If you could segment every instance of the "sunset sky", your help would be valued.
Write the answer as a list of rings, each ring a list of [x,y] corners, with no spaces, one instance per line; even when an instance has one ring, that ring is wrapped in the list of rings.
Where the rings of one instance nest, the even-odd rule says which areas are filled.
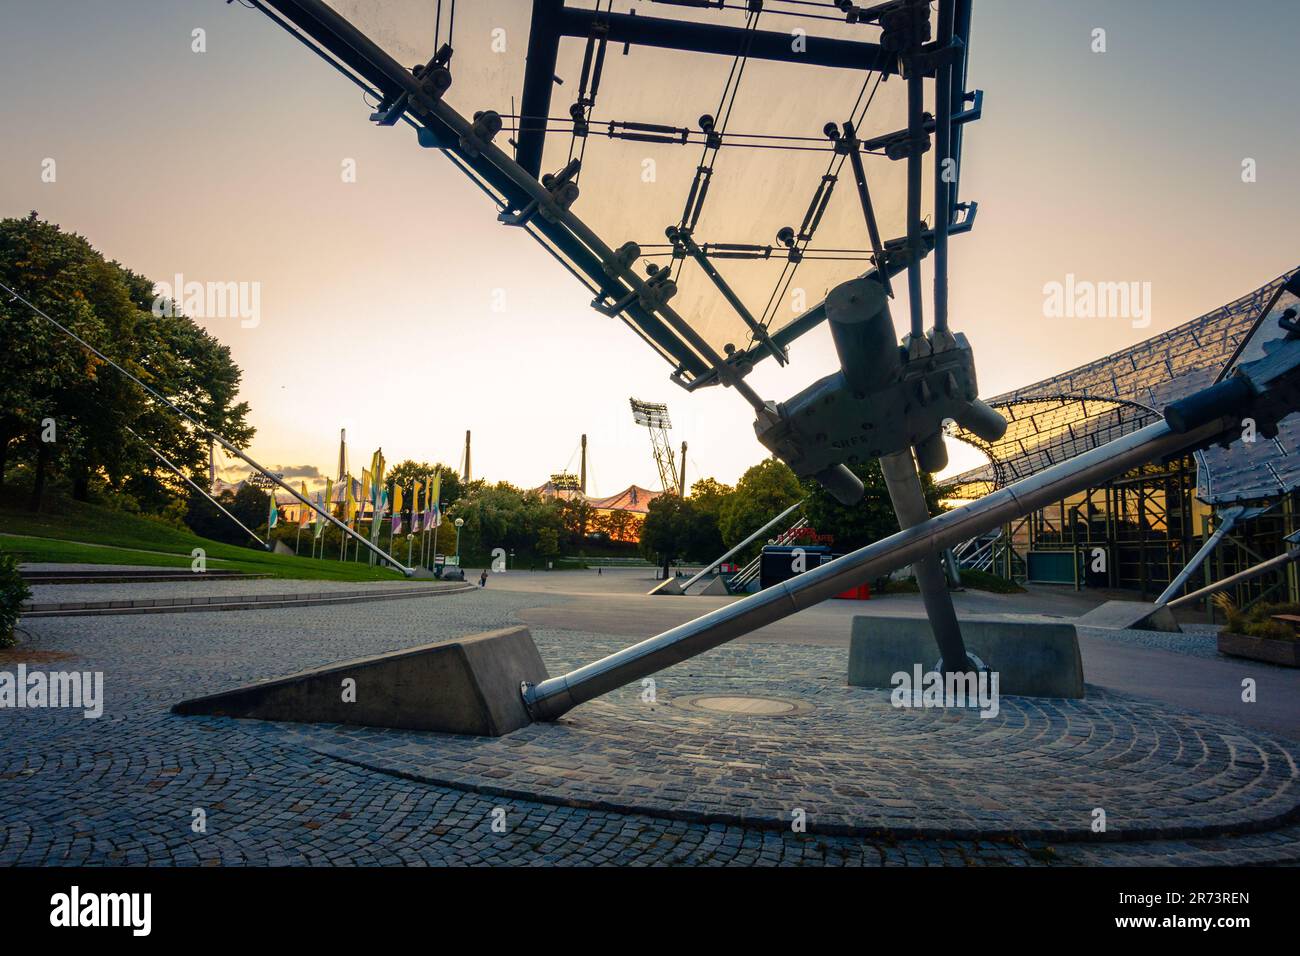
[[[390,464],[408,457],[458,464],[465,429],[473,429],[475,475],[533,487],[564,467],[576,470],[579,434],[589,434],[591,493],[611,494],[634,482],[658,488],[647,434],[632,424],[628,396],[669,403],[676,442],[689,441],[688,481],[706,474],[730,483],[766,453],[753,436],[751,410],[735,393],[714,388],[690,395],[668,381],[669,367],[621,324],[590,310],[586,291],[523,232],[501,227],[487,198],[436,152],[420,149],[410,128],[373,127],[360,92],[257,11],[217,0],[0,0],[0,217],[38,214],[86,237],[106,255],[154,279],[260,283],[260,323],[245,329],[237,319],[207,319],[204,326],[233,349],[258,433],[250,452],[266,465],[334,467],[338,430],[347,427],[356,468],[381,444]],[[1021,386],[1139,341],[1224,303],[1300,264],[1296,52],[1300,3],[1247,0],[1228,5],[1200,0],[975,0],[969,85],[985,91],[983,120],[966,128],[961,198],[980,202],[976,229],[952,241],[952,324],[972,341],[984,397]],[[1044,284],[1079,280],[1150,282],[1152,321],[1044,317]],[[764,397],[783,400],[838,366],[825,328],[795,344],[790,367],[763,363],[749,380]],[[974,450],[952,448],[954,472],[982,462]],[[193,29],[206,30],[206,53],[191,52]],[[1106,53],[1091,52],[1093,29],[1106,30]],[[671,17],[673,7],[641,3],[640,13]],[[340,179],[343,160],[356,159],[357,182]],[[56,161],[57,181],[42,182],[42,163]],[[1242,182],[1245,159],[1255,160],[1256,182]],[[467,56],[487,37],[459,37]]]

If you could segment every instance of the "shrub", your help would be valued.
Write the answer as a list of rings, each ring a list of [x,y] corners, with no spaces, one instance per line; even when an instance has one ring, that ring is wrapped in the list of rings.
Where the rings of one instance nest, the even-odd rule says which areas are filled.
[[[31,593],[19,573],[15,556],[5,553],[0,553],[0,647],[9,647],[16,643],[13,630],[18,620],[21,604],[30,597]]]
[[[1006,594],[1013,593],[1022,593],[1026,590],[1016,582],[995,574],[975,569],[967,569],[963,568],[960,572],[962,585],[970,589]]]
[[[1288,603],[1258,604],[1247,611],[1242,611],[1226,593],[1218,593],[1213,599],[1216,606],[1225,614],[1227,632],[1256,637],[1287,640],[1296,640],[1300,638],[1293,626],[1287,622],[1274,620],[1272,616],[1281,614],[1300,615],[1300,604]]]

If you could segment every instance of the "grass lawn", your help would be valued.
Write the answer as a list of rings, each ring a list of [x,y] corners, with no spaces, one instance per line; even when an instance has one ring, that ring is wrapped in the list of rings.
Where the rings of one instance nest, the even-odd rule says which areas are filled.
[[[279,555],[207,539],[146,518],[53,494],[48,495],[42,511],[34,514],[25,510],[23,493],[8,488],[0,497],[0,550],[16,554],[20,561],[172,566],[190,566],[192,548],[204,548],[211,567],[243,571],[285,578],[355,581],[400,580],[403,575],[390,569],[371,568],[368,564]]]

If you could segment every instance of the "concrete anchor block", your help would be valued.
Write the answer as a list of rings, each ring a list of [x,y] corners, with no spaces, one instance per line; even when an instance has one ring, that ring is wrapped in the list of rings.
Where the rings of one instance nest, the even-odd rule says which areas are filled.
[[[700,593],[706,595],[725,596],[730,594],[724,576],[719,574]]]
[[[651,595],[682,595],[683,592],[678,579],[676,576],[670,576],[654,587],[648,594]]]
[[[181,715],[211,715],[304,723],[323,722],[484,736],[502,736],[531,723],[520,694],[521,681],[541,682],[549,676],[526,627],[514,627],[331,665],[175,704],[171,711]],[[345,701],[344,681],[355,681],[355,701]]]
[[[962,619],[960,623],[966,649],[998,674],[1000,695],[1082,699],[1085,695],[1083,669],[1074,622],[1033,615],[988,615],[978,618]],[[856,686],[892,689],[894,673],[909,672],[919,663],[928,672],[939,660],[939,653],[927,619],[858,615],[853,618],[847,683]]]

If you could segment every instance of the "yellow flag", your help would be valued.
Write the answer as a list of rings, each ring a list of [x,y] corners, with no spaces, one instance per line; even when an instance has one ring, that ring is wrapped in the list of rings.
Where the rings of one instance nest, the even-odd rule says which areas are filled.
[[[300,505],[300,512],[299,527],[304,527],[309,523],[314,510],[305,504]],[[300,487],[302,498],[308,501],[310,500],[305,482],[300,482]]]
[[[440,495],[441,471],[438,471],[434,477],[430,493],[430,507],[437,507]]]
[[[361,477],[361,483],[360,496],[363,501],[371,499],[372,477],[372,472],[368,469],[363,467]]]
[[[356,516],[357,504],[353,488],[353,478],[348,474],[345,478],[346,486],[345,496],[346,516],[347,521],[352,522]]]
[[[413,489],[412,506],[412,510],[418,510],[421,490],[421,481],[417,479],[414,483]]]
[[[400,485],[395,484],[393,489],[392,504],[392,511],[395,515],[401,513],[403,506],[403,500],[402,489]]]

